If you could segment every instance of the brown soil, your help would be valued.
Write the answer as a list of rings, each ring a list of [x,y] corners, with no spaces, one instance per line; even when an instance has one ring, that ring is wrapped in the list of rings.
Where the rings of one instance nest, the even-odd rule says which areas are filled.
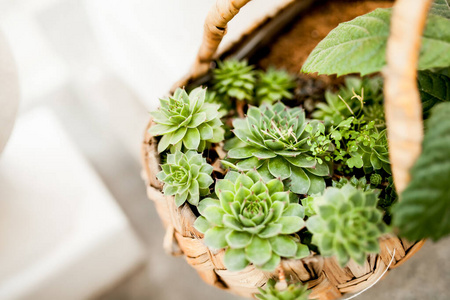
[[[304,15],[285,33],[278,38],[269,49],[269,53],[259,61],[261,67],[265,69],[269,66],[274,66],[278,68],[283,68],[293,73],[297,73],[311,52],[320,41],[333,29],[340,23],[351,20],[358,16],[372,11],[377,8],[382,8],[391,7],[394,2],[385,0],[379,1],[329,1],[313,8]]]
[[[261,69],[266,69],[270,66],[287,70],[297,76],[297,86],[294,93],[294,98],[289,101],[285,101],[287,105],[291,107],[301,105],[306,111],[308,117],[317,104],[315,103],[324,101],[324,92],[328,89],[336,90],[339,85],[343,82],[343,77],[309,74],[300,73],[299,71],[309,55],[319,42],[326,37],[329,32],[343,22],[349,21],[359,16],[372,11],[377,8],[386,8],[392,6],[393,1],[387,0],[343,0],[339,1],[333,0],[329,0],[316,5],[309,10],[308,13],[301,16],[274,41],[271,46],[260,49],[258,58],[256,63]]]

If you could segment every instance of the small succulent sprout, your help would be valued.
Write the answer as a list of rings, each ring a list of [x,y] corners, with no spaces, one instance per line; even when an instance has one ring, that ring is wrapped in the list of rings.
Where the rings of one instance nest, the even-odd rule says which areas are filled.
[[[306,221],[308,230],[313,234],[312,243],[318,246],[322,256],[335,256],[342,267],[351,259],[361,265],[365,262],[368,253],[379,253],[379,246],[378,239],[385,231],[386,226],[382,220],[382,213],[376,208],[377,202],[377,195],[371,191],[364,192],[364,191],[356,188],[350,184],[347,184],[340,189],[332,187],[326,189],[323,195],[316,198],[314,202],[315,208],[317,215],[311,217]]]
[[[235,59],[231,59],[223,62],[218,62],[218,68],[214,70],[213,88],[222,99],[226,102],[231,103],[231,99],[241,100],[245,100],[249,102],[253,101],[256,78],[256,73],[253,66],[248,65],[247,61],[239,61]]]
[[[354,187],[363,191],[368,191],[373,190],[370,185],[367,181],[366,177],[362,177],[359,179],[356,178],[356,176],[353,176],[349,179],[345,177],[341,177],[338,181],[333,180],[332,182],[332,186],[337,188],[341,188],[345,186],[346,184],[350,184]]]
[[[166,99],[160,99],[160,108],[156,111],[151,112],[153,119],[156,124],[150,128],[149,133],[155,136],[163,136],[158,144],[158,152],[162,152],[170,146],[172,152],[185,149],[202,151],[206,148],[206,143],[216,143],[221,142],[224,138],[224,131],[221,127],[222,123],[220,119],[219,104],[205,103],[205,93],[206,89],[199,87],[187,94],[185,90],[180,88],[175,91],[174,95]]]
[[[388,145],[387,134],[386,130],[382,130],[381,132],[375,131],[372,134],[373,142],[366,146],[363,142],[359,146],[361,150],[360,153],[362,153],[363,166],[365,173],[370,173],[376,170],[383,170],[389,174],[391,174],[391,171],[389,158]]]
[[[271,104],[277,101],[285,99],[293,99],[292,89],[296,86],[295,78],[286,71],[282,70],[277,70],[274,68],[269,68],[266,72],[258,71],[258,81],[256,85],[256,99],[259,104],[266,103]]]
[[[371,185],[375,186],[375,187],[379,186],[382,182],[382,178],[383,179],[381,175],[376,173],[372,173],[370,177],[370,181]]]
[[[209,187],[213,182],[211,175],[213,167],[207,163],[205,158],[200,154],[195,151],[190,150],[185,154],[177,150],[174,154],[168,154],[166,163],[162,165],[162,171],[157,174],[157,178],[164,183],[163,191],[164,195],[174,196],[176,205],[180,206],[187,201],[191,204],[197,206],[201,196],[207,196],[210,192]]]
[[[281,289],[277,286],[277,282],[273,279],[269,279],[265,288],[259,288],[260,293],[255,295],[256,299],[263,300],[307,300],[309,295],[312,292],[306,287],[308,286],[301,283],[297,283],[289,284],[285,289]]]
[[[234,171],[229,171],[223,180],[218,180],[215,186],[215,192],[219,199],[208,198],[201,201],[198,207],[201,215],[194,224],[196,229],[205,234],[204,241],[208,247],[216,249],[227,248],[223,262],[228,270],[235,271],[243,270],[250,262],[262,270],[273,271],[279,265],[281,257],[294,258],[302,258],[309,255],[308,246],[300,244],[299,239],[291,235],[304,228],[304,214],[303,207],[297,203],[290,203],[289,192],[284,191],[284,184],[278,179],[273,179],[265,183],[258,172],[239,173]]]
[[[274,105],[263,105],[258,108],[253,106],[249,108],[245,119],[237,119],[233,121],[234,133],[244,146],[240,145],[229,150],[228,157],[237,161],[236,167],[241,170],[249,170],[256,167],[264,178],[280,178],[284,180],[290,179],[290,191],[299,194],[310,194],[322,192],[325,188],[324,176],[330,176],[331,171],[327,163],[320,158],[330,152],[331,142],[325,139],[324,130],[324,125],[318,121],[306,121],[304,111],[301,107],[289,108],[279,101]]]
[[[311,115],[316,119],[323,120],[326,126],[337,125],[341,122],[350,117],[360,115],[361,111],[368,107],[378,106],[383,100],[383,95],[381,78],[377,77],[373,78],[360,78],[352,76],[348,76],[345,80],[345,84],[336,92],[326,91],[325,96],[326,103],[322,102],[317,104],[316,111]],[[380,110],[369,109],[371,115]],[[384,113],[381,120],[384,124]],[[374,118],[379,118],[379,115],[375,115]]]

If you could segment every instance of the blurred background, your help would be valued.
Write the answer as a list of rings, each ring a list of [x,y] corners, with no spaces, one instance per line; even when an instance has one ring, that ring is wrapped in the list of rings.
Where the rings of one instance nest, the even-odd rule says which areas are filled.
[[[148,111],[156,108],[158,97],[163,96],[174,82],[186,73],[195,56],[201,38],[203,21],[214,0],[38,0],[0,0],[0,30],[7,40],[0,39],[0,54],[11,52],[15,60],[20,90],[20,102],[13,132],[0,158],[0,299],[212,299],[237,299],[231,295],[204,284],[183,260],[165,255],[162,246],[164,231],[151,201],[147,199],[144,185],[140,177],[140,144],[149,115]],[[403,267],[392,272],[390,276],[358,299],[448,299],[450,276],[450,239],[435,245],[430,243]],[[0,72],[0,118],[14,116],[17,93],[11,61],[6,54],[0,61],[10,72],[4,76]],[[227,42],[231,42],[256,19],[274,9],[275,0],[259,0],[244,9],[239,18],[231,24]],[[0,123],[0,151],[10,124]]]

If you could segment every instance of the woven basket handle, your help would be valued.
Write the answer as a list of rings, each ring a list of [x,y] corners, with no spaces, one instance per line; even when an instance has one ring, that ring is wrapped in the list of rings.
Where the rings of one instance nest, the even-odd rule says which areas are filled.
[[[399,194],[405,189],[410,180],[409,171],[420,154],[423,135],[422,107],[416,78],[422,34],[432,0],[397,0],[394,6],[391,24],[391,32],[387,47],[387,65],[383,73],[385,78],[385,84],[384,88],[386,120],[388,131],[389,152],[396,189]]]
[[[252,0],[216,0],[215,5],[210,10],[205,21],[203,39],[195,61],[190,74],[195,78],[204,73],[208,70],[213,57],[217,50],[219,45],[227,31],[227,24],[240,10],[246,4]]]
[[[387,65],[383,73],[385,78],[385,107],[389,141],[391,165],[398,193],[404,190],[410,179],[409,171],[420,154],[423,134],[422,108],[416,80],[416,72],[421,42],[421,35],[424,28],[428,11],[433,0],[397,0],[394,6],[391,24],[391,33],[388,41],[387,52]],[[226,32],[228,22],[238,13],[241,8],[252,0],[217,0],[215,5],[210,9],[205,22],[203,40],[190,74],[194,78],[206,72],[215,53]]]

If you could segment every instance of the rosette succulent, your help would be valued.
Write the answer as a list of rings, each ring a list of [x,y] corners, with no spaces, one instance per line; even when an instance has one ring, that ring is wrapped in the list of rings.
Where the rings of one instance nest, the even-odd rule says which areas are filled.
[[[312,292],[307,289],[307,285],[304,285],[300,283],[290,284],[285,288],[281,289],[277,287],[277,283],[274,279],[269,279],[264,289],[259,288],[260,294],[256,294],[255,297],[260,300],[307,300],[309,295]]]
[[[224,131],[221,127],[222,123],[220,120],[219,104],[205,103],[205,89],[199,87],[187,94],[184,89],[177,89],[173,95],[167,99],[160,99],[160,108],[156,111],[151,112],[153,120],[156,124],[150,128],[149,133],[155,136],[163,136],[158,144],[158,152],[162,152],[171,146],[171,151],[184,149],[204,151],[207,143],[216,143],[221,142],[224,138]]]
[[[186,201],[193,205],[198,205],[200,197],[210,194],[209,186],[213,183],[211,176],[213,167],[206,162],[206,159],[196,152],[191,150],[185,154],[177,150],[174,154],[168,154],[166,163],[162,165],[162,171],[157,174],[157,178],[163,182],[164,182],[163,193],[166,195],[174,196],[176,205],[180,206]]]
[[[213,88],[225,102],[230,102],[230,99],[245,100],[252,103],[256,79],[256,73],[253,66],[249,66],[246,61],[240,61],[233,59],[222,62],[218,62],[218,68],[214,70]]]
[[[386,130],[382,130],[381,132],[375,131],[371,134],[371,142],[367,145],[364,143],[359,144],[360,149],[359,153],[362,153],[362,158],[365,172],[368,173],[372,172],[374,170],[379,170],[383,169],[385,171],[389,174],[391,174],[388,147],[387,133]]]
[[[381,184],[383,179],[381,175],[376,173],[372,173],[370,177],[370,183],[375,186],[375,187],[380,185]]]
[[[318,246],[322,256],[336,256],[339,263],[343,266],[351,259],[361,265],[363,264],[368,253],[379,253],[379,247],[378,239],[385,231],[385,225],[382,220],[382,213],[376,208],[377,202],[377,196],[374,192],[370,191],[365,192],[348,184],[339,189],[331,187],[326,189],[323,195],[316,197],[314,203],[317,214],[309,218],[306,223],[309,231],[313,234],[312,243]]]
[[[283,70],[277,70],[273,68],[269,68],[266,73],[262,71],[258,73],[258,81],[256,85],[256,99],[259,104],[264,103],[270,104],[283,99],[292,99],[293,95],[291,91],[295,86],[295,78],[287,72]]]
[[[331,171],[328,165],[321,158],[330,150],[331,142],[324,137],[324,125],[318,121],[306,121],[304,111],[300,107],[287,108],[283,103],[279,102],[274,105],[263,105],[259,108],[255,107],[249,107],[246,119],[237,119],[233,121],[234,133],[242,143],[230,149],[228,157],[236,161],[236,168],[243,170],[257,168],[264,178],[271,178],[290,179],[290,190],[298,194],[308,194],[321,192],[325,187],[324,176],[329,176]]]
[[[297,232],[304,227],[304,212],[302,206],[297,203],[290,203],[289,192],[284,191],[283,183],[278,179],[273,179],[265,183],[257,171],[251,171],[246,174],[229,171],[224,179],[216,182],[215,191],[219,199],[208,198],[201,201],[199,205],[200,216],[194,224],[196,229],[205,234],[204,241],[206,245],[214,249],[227,248],[224,259],[224,263],[228,270],[236,271],[244,269],[251,262],[260,269],[273,271],[280,262],[280,257],[301,258],[309,255],[308,247],[299,243],[298,239],[290,235]]]

